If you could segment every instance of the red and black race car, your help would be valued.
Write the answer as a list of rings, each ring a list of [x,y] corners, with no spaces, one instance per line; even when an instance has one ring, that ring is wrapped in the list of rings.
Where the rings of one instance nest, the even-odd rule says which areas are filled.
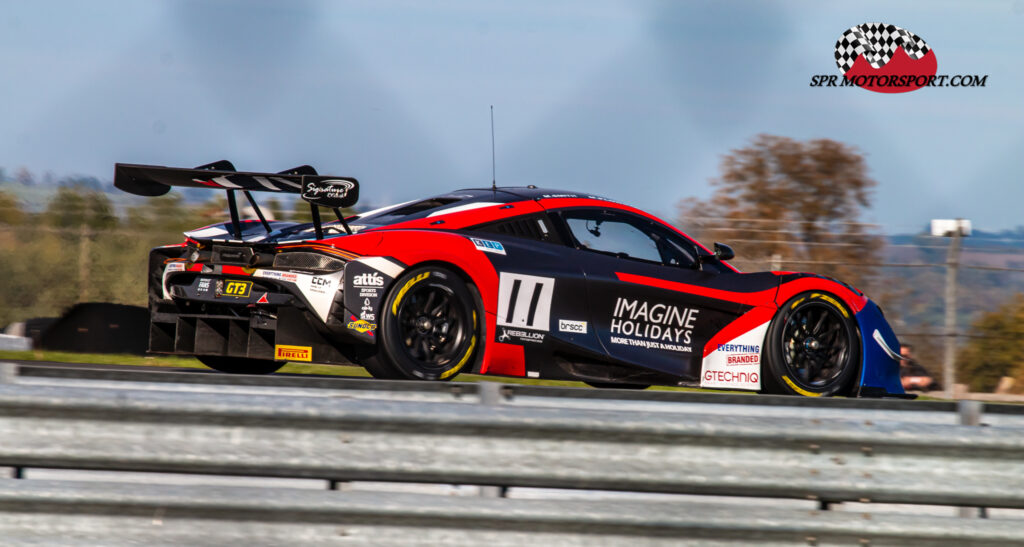
[[[153,249],[149,260],[150,352],[192,355],[216,370],[238,373],[271,373],[289,361],[363,365],[374,377],[447,380],[462,372],[536,378],[581,380],[598,387],[645,387],[656,383],[804,395],[901,396],[898,342],[878,306],[850,285],[814,274],[773,272],[741,273],[726,262],[734,255],[728,246],[716,243],[713,252],[659,219],[635,208],[593,195],[529,187],[471,188],[343,218],[340,209],[356,204],[360,187],[355,179],[318,175],[308,165],[280,173],[236,172],[230,162],[223,161],[193,169],[117,164],[114,185],[133,194],[155,197],[177,186],[226,189],[231,220],[186,233],[185,242]],[[250,192],[295,192],[311,204],[313,223],[266,221]],[[260,220],[240,220],[236,193],[247,199]],[[338,219],[322,222],[318,207],[332,208]]]

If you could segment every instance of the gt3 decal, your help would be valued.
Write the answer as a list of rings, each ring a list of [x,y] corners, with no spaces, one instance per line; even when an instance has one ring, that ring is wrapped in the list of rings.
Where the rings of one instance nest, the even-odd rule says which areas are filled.
[[[248,281],[229,281],[224,284],[222,291],[218,291],[218,293],[223,295],[241,298],[247,298],[251,292],[252,282]]]
[[[551,304],[555,282],[553,278],[501,272],[499,280],[497,325],[545,331],[549,331],[549,320]]]

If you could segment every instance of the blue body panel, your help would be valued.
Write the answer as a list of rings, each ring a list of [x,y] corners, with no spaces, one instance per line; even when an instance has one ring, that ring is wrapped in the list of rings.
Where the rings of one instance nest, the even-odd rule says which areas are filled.
[[[872,301],[868,300],[867,304],[856,316],[860,328],[862,341],[862,368],[859,387],[880,388],[891,394],[901,394],[905,393],[900,380],[900,365],[899,361],[890,357],[874,338],[874,333],[876,329],[890,348],[898,352],[900,347],[900,343],[877,305]]]

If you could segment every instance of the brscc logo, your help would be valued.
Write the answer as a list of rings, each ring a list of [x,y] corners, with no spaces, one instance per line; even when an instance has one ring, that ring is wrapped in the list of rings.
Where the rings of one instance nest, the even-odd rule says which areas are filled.
[[[883,23],[866,23],[851,28],[844,33],[836,43],[835,50],[836,62],[844,77],[855,85],[871,91],[886,93],[899,93],[917,90],[933,81],[937,71],[937,62],[935,53],[922,38],[903,28]]]

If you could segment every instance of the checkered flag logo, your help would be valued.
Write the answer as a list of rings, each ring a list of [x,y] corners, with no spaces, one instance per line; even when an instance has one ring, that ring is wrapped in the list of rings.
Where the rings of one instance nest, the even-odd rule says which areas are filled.
[[[914,33],[899,27],[882,23],[866,23],[851,28],[845,32],[835,45],[835,56],[837,65],[842,73],[846,74],[853,66],[858,56],[863,55],[868,63],[875,69],[880,69],[890,61],[898,48],[902,47],[911,59],[918,60],[924,57],[929,51],[927,43]]]

